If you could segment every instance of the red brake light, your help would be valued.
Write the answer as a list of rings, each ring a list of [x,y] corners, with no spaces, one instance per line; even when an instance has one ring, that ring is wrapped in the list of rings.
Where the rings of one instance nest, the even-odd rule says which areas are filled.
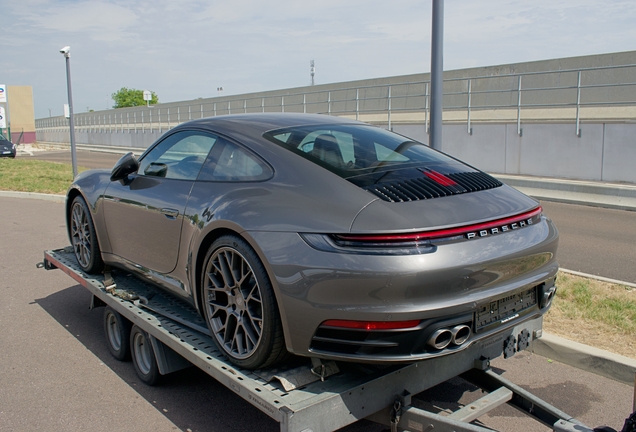
[[[448,177],[435,171],[431,170],[428,170],[423,172],[427,177],[439,184],[446,187],[458,185],[455,181]]]
[[[385,330],[404,329],[417,327],[421,321],[419,320],[397,321],[378,321],[380,322],[368,321],[332,320],[327,320],[320,325],[327,326],[353,329],[374,330]]]

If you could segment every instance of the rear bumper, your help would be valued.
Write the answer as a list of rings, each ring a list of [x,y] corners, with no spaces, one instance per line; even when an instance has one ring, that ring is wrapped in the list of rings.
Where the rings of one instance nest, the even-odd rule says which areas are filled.
[[[550,307],[540,302],[546,290],[553,287],[558,266],[555,256],[559,235],[549,219],[542,217],[541,222],[515,232],[436,247],[433,252],[419,255],[385,256],[342,254],[318,251],[307,244],[296,233],[247,232],[259,251],[270,275],[281,313],[288,350],[296,354],[362,362],[408,362],[449,354],[466,348],[543,314]],[[332,328],[320,325],[327,320],[391,321],[421,320],[416,328],[387,331],[366,331]],[[427,342],[437,328],[452,328],[457,325],[468,325],[471,331],[468,340],[461,344],[450,344],[442,349],[432,349]],[[534,297],[534,303],[502,304],[506,310],[488,322],[484,322],[484,313],[492,304],[525,293]]]

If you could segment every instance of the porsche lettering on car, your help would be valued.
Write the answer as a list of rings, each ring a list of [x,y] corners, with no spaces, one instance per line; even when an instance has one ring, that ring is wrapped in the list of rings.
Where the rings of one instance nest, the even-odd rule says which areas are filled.
[[[260,113],[222,116],[191,121],[172,128],[138,158],[128,153],[112,169],[81,172],[68,191],[66,212],[69,237],[79,264],[86,273],[100,273],[105,265],[130,272],[191,304],[199,311],[221,352],[241,368],[262,368],[282,360],[288,353],[319,358],[372,363],[410,362],[451,354],[480,341],[487,343],[505,330],[544,314],[555,293],[557,230],[537,202],[478,169],[413,140],[381,128],[342,118],[319,115]]]

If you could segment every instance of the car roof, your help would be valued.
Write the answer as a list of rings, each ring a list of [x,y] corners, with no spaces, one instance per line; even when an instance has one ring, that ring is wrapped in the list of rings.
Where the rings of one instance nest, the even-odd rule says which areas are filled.
[[[226,133],[231,135],[236,132],[256,138],[261,138],[264,133],[271,130],[296,126],[323,125],[346,124],[364,124],[354,120],[333,116],[318,114],[284,113],[249,113],[247,114],[233,114],[200,119],[187,122],[179,125],[178,129],[185,128],[200,127],[217,131],[221,133]]]

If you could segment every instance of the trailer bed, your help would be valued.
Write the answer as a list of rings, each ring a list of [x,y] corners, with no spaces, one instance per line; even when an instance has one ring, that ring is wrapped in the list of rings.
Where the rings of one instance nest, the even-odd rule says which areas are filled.
[[[59,268],[91,292],[95,303],[103,303],[113,308],[133,324],[139,327],[159,342],[159,351],[164,356],[158,361],[162,374],[179,368],[174,359],[173,352],[211,376],[280,424],[281,431],[333,431],[364,418],[391,425],[393,430],[408,428],[415,431],[434,430],[483,431],[488,430],[470,423],[474,418],[456,413],[449,418],[410,407],[410,397],[461,374],[472,382],[478,382],[494,395],[481,403],[480,413],[507,401],[555,430],[590,430],[566,414],[494,374],[488,372],[489,360],[502,354],[504,341],[511,335],[519,335],[523,330],[529,333],[531,340],[541,336],[542,318],[535,319],[476,343],[457,353],[406,365],[380,366],[338,363],[339,373],[287,390],[280,380],[270,378],[276,375],[283,376],[307,375],[313,366],[309,359],[298,359],[283,367],[258,371],[243,370],[230,363],[216,347],[200,315],[188,304],[124,272],[115,272],[105,275],[87,275],[78,267],[72,248],[45,251],[43,266],[48,269]],[[117,289],[135,299],[127,300],[106,290],[114,283]],[[474,407],[468,411],[476,412]]]

